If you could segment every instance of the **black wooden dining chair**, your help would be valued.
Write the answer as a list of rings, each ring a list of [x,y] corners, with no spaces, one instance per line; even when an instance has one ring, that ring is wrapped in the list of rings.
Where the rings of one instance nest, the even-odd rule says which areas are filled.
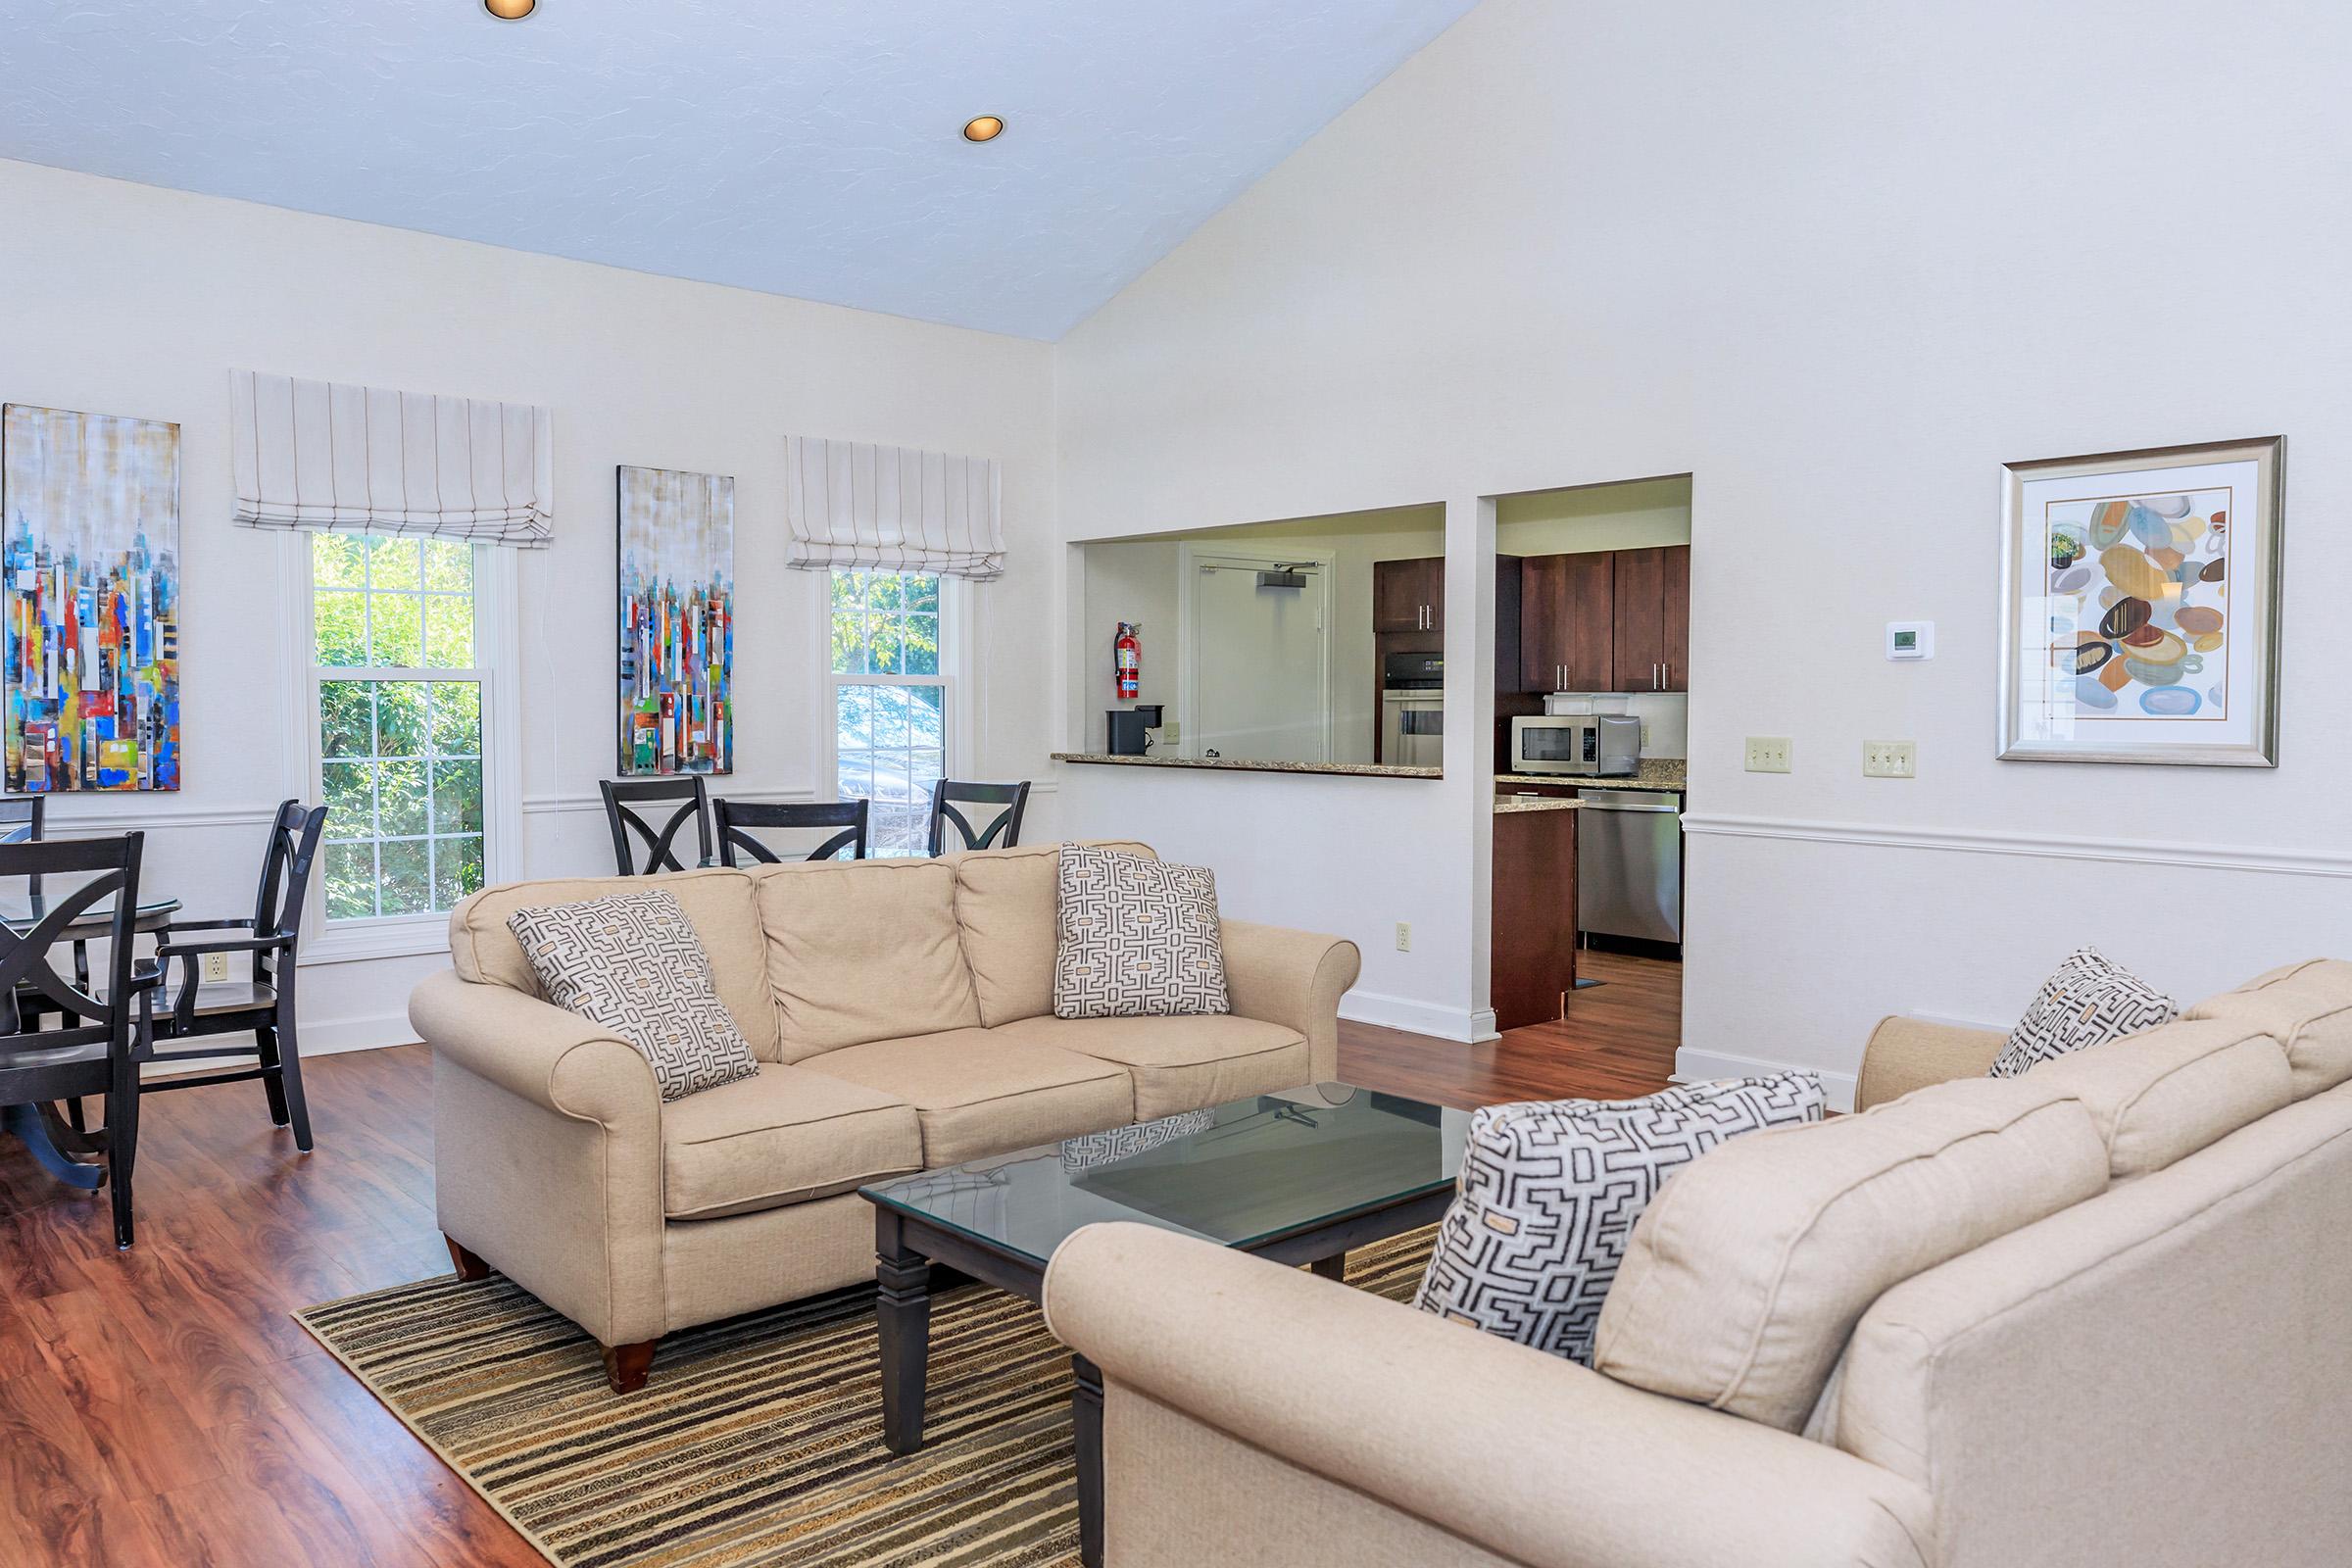
[[[157,1041],[207,1040],[207,1045],[172,1051],[148,1050],[146,1060],[168,1062],[252,1054],[256,1065],[149,1081],[141,1092],[150,1094],[215,1084],[261,1080],[273,1125],[291,1125],[297,1149],[311,1152],[313,1139],[301,1078],[296,1012],[297,953],[308,890],[327,809],[289,799],[278,807],[270,830],[252,917],[172,922],[159,931],[156,955],[161,983],[154,1001],[153,1034]],[[205,982],[203,959],[215,954],[247,956],[246,976]],[[253,1042],[219,1042],[214,1037],[249,1033]]]
[[[935,858],[944,853],[945,827],[952,820],[962,842],[956,849],[1012,848],[1017,844],[1021,820],[1030,789],[1029,780],[1005,785],[940,779],[934,786],[929,823],[928,853]],[[962,804],[1004,807],[984,831],[976,830],[970,818],[957,808]]]
[[[52,899],[24,932],[0,925],[0,1105],[10,1106],[10,1117],[37,1117],[49,1143],[65,1156],[95,1155],[104,1160],[119,1249],[133,1245],[132,1178],[136,1160],[139,1058],[146,1041],[145,1014],[152,1005],[157,967],[133,959],[142,835],[134,832],[112,838],[0,843],[0,877],[90,874],[90,879]],[[56,971],[49,957],[74,922],[108,897],[114,900],[109,921],[108,983],[102,993],[77,985]],[[105,1098],[104,1127],[94,1133],[69,1125],[54,1107],[57,1102],[74,1102],[87,1095]],[[17,999],[37,996],[39,1019],[58,1014],[56,1027],[40,1027]]]
[[[737,866],[739,851],[755,862],[777,863],[782,858],[747,830],[840,829],[804,857],[811,861],[835,858],[844,848],[850,850],[849,859],[866,859],[870,802],[863,800],[818,803],[772,804],[729,801],[720,797],[711,803],[720,864]]]
[[[702,774],[662,778],[600,781],[619,875],[648,875],[686,868],[674,847],[679,832],[691,818],[697,842],[696,864],[709,864],[712,850],[706,782]],[[678,803],[658,827],[650,815],[640,814],[633,807],[662,805]],[[631,842],[632,833],[645,844],[645,852],[640,858]]]

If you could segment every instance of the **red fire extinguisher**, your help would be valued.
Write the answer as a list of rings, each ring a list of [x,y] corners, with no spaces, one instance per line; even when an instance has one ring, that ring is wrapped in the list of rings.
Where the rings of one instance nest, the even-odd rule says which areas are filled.
[[[1140,644],[1135,627],[1130,623],[1120,621],[1114,643],[1114,670],[1117,697],[1121,700],[1135,700],[1140,694]]]

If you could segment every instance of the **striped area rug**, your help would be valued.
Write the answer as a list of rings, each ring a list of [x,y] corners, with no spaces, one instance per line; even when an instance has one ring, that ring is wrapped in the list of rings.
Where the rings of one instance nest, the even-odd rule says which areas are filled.
[[[1077,1555],[1067,1356],[1033,1306],[985,1286],[960,1286],[934,1300],[925,1450],[897,1459],[880,1443],[879,1370],[872,1287],[859,1287],[666,1339],[645,1392],[623,1398],[609,1392],[595,1343],[522,1291],[497,1276],[472,1286],[447,1278],[358,1296],[300,1311],[296,1319],[554,1563],[565,1568],[724,1568],[930,1565],[943,1568],[1075,1568]],[[1350,1254],[1348,1283],[1400,1300],[1411,1298],[1433,1234],[1426,1229]]]

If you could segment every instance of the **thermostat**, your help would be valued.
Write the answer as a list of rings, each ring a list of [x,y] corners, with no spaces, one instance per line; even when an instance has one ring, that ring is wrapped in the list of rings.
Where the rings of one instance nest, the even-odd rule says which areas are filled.
[[[1934,657],[1934,621],[1889,621],[1886,627],[1886,658],[1890,661],[1928,660]]]

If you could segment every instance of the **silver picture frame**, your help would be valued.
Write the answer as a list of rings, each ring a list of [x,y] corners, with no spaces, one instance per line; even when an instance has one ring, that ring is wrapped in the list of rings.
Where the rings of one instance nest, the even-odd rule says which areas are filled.
[[[2282,564],[2284,436],[2004,464],[1996,756],[2004,760],[2261,767],[2278,766]],[[2146,637],[2157,655],[2172,654],[2183,631],[2132,618],[2150,613],[2147,603],[2123,592],[2126,581],[2144,581],[2177,600],[2183,592],[2163,575],[2182,549],[2122,539],[2126,552],[2101,592],[2124,602],[2104,606],[2105,618],[2065,646],[2053,606],[2082,604],[2053,594],[2062,570],[2053,556],[2052,507],[2181,500],[2201,486],[2187,479],[2168,491],[2166,474],[2250,465],[2249,497],[2231,497],[2230,515],[2210,527],[2225,548],[2220,570],[2205,566],[2228,609],[2201,608],[2197,641],[2226,641],[2230,660],[2250,660],[2251,680],[2225,674],[2220,685],[2202,693],[2173,674],[2186,696],[2152,700],[2139,680],[2152,666],[2128,658],[2122,639]],[[2100,688],[2086,693],[2115,710],[2101,714],[2052,693],[2062,679],[2076,684],[2096,678]],[[2035,502],[2058,488],[2047,481],[2090,491],[2084,496]],[[2213,739],[2181,738],[2191,722],[2214,722]],[[2127,711],[2119,697],[2136,691],[2144,710]],[[2075,648],[2071,666],[2058,663],[2068,646]],[[2131,731],[2145,727],[2161,738],[2137,738]]]

